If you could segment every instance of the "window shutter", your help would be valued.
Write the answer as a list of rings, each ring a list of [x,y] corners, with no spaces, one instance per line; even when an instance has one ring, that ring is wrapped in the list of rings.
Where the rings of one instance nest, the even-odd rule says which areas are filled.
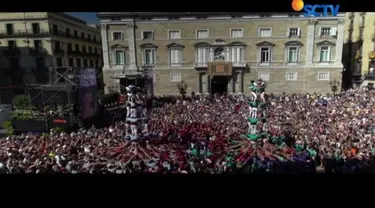
[[[330,32],[331,37],[332,36],[336,36],[337,34],[337,28],[335,27],[331,27]]]
[[[236,58],[235,55],[236,57],[236,53],[235,48],[231,48],[231,61],[234,62],[235,62]]]
[[[240,54],[241,56],[240,52],[240,48],[237,48],[236,51],[237,55],[236,53],[236,62],[240,62]]]

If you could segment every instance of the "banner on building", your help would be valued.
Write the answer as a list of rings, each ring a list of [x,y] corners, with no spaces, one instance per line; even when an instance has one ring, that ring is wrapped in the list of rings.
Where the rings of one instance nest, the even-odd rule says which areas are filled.
[[[232,62],[211,62],[209,63],[208,64],[208,75],[211,76],[231,76],[232,74]]]
[[[94,116],[97,112],[98,107],[97,105],[98,101],[97,82],[96,70],[93,68],[80,68],[82,69],[77,69],[76,74],[77,79],[78,77],[78,98],[80,109],[80,111],[82,118],[86,118]]]

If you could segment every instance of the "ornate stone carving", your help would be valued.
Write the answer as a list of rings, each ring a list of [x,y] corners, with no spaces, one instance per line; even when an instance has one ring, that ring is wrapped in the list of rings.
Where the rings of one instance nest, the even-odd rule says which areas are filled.
[[[317,24],[318,21],[315,19],[310,19],[308,23],[309,25],[313,25]]]
[[[107,24],[102,24],[100,25],[101,29],[107,29]]]
[[[214,51],[214,58],[215,62],[217,60],[225,60],[225,53],[223,48],[216,48]]]
[[[133,26],[133,24],[127,24],[128,29],[129,28],[132,28]]]
[[[345,19],[339,19],[338,22],[338,24],[344,24],[345,23]]]

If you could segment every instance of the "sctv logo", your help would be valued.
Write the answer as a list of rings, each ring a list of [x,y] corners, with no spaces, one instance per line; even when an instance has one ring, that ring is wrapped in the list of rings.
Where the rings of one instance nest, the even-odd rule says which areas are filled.
[[[304,16],[306,17],[310,17],[312,16],[317,17],[324,16],[322,17],[333,16],[337,16],[338,13],[340,8],[340,5],[317,5],[319,4],[312,5],[306,4],[308,5],[304,5],[304,2],[301,0],[293,0],[292,2],[292,6],[293,10],[298,11],[304,10]]]

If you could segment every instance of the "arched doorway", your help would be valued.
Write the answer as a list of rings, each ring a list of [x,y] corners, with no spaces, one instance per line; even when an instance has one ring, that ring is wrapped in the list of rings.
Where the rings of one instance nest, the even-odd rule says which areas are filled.
[[[228,78],[225,76],[214,76],[211,81],[211,93],[213,94],[218,93],[222,94],[223,93],[227,93],[228,87]]]

